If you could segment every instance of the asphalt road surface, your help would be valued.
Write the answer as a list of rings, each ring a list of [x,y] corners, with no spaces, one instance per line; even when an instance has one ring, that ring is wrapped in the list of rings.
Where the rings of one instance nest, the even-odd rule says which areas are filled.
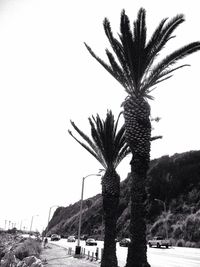
[[[150,262],[151,267],[200,267],[200,249],[194,248],[169,247],[171,248],[165,249],[167,248],[148,248],[147,254],[149,264]],[[127,247],[120,247],[118,242],[117,244],[117,250],[118,264],[120,267],[124,267],[126,262],[127,251]],[[58,241],[50,241],[48,242],[53,243],[61,246],[67,248],[72,247],[73,251],[74,250],[76,245],[77,245],[77,241],[75,242],[69,242],[68,243],[66,239],[62,239]],[[85,241],[81,241],[80,246],[86,249],[86,253],[87,255],[88,251],[92,252],[96,252],[96,249],[98,246],[99,250],[99,254],[101,251],[102,246],[103,248],[103,242],[101,241],[97,241],[98,245],[96,246],[85,246]]]

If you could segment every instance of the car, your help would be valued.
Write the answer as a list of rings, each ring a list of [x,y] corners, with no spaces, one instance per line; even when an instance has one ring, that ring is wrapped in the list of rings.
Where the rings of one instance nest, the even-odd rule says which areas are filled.
[[[167,249],[170,245],[170,241],[167,239],[166,239],[162,236],[155,236],[154,238],[148,241],[149,248],[150,247],[157,246],[155,247],[159,248],[163,246],[165,246]]]
[[[87,239],[85,244],[89,246],[94,246],[92,245],[96,246],[97,245],[97,241],[96,243],[95,239],[91,238],[89,238]]]
[[[75,242],[76,241],[75,236],[70,236],[67,238],[67,242]]]
[[[119,243],[120,246],[124,247],[128,247],[131,241],[130,238],[123,238]]]
[[[52,234],[51,237],[51,239],[49,240],[53,241],[57,241],[61,239],[61,236],[57,234]]]
[[[85,240],[85,242],[88,238],[88,235],[82,235],[81,237],[80,235],[80,240]]]

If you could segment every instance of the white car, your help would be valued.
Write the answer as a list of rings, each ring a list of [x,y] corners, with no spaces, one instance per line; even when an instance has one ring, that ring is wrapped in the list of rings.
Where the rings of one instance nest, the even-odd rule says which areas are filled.
[[[157,236],[152,239],[148,241],[149,247],[156,246],[158,248],[162,247],[160,246],[165,246],[167,249],[170,245],[170,244],[169,240],[165,239],[161,236]]]
[[[75,242],[76,241],[75,236],[70,236],[67,238],[67,242]]]

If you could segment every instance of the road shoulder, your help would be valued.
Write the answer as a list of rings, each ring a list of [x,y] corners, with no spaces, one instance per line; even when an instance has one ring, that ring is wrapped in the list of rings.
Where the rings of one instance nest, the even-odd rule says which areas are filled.
[[[72,255],[68,255],[67,253],[67,249],[56,245],[48,243],[47,247],[42,249],[42,252],[40,257],[45,267],[57,267],[61,266],[76,267],[96,267],[100,266],[99,263],[95,262],[92,262],[83,258],[81,259],[74,258]]]

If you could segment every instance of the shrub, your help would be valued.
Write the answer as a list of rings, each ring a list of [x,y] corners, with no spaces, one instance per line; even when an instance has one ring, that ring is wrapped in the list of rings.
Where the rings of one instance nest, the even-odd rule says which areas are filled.
[[[184,228],[184,236],[187,241],[196,242],[198,242],[200,239],[200,213],[198,212],[194,214],[190,214],[185,221]]]
[[[194,242],[187,241],[185,244],[185,247],[189,247],[194,248],[196,247],[196,243]]]
[[[176,240],[172,238],[171,239],[170,237],[169,242],[171,246],[175,246],[176,244]]]
[[[175,239],[179,239],[183,237],[183,232],[182,227],[183,229],[182,225],[178,224],[174,225],[173,226],[173,234],[172,234]]]
[[[183,239],[179,239],[176,243],[176,246],[180,247],[184,247],[185,245],[185,241]]]
[[[200,193],[198,189],[196,188],[193,189],[193,190],[188,193],[188,202],[191,203],[197,203],[200,199]]]
[[[39,241],[28,238],[30,239],[25,240],[24,243],[20,243],[15,250],[15,255],[18,259],[23,260],[23,258],[30,256],[34,256],[38,257],[41,252],[41,245]]]
[[[157,235],[165,235],[165,228],[164,223],[165,225],[164,219],[160,218],[155,222],[150,230],[150,231],[152,235],[152,236]]]

